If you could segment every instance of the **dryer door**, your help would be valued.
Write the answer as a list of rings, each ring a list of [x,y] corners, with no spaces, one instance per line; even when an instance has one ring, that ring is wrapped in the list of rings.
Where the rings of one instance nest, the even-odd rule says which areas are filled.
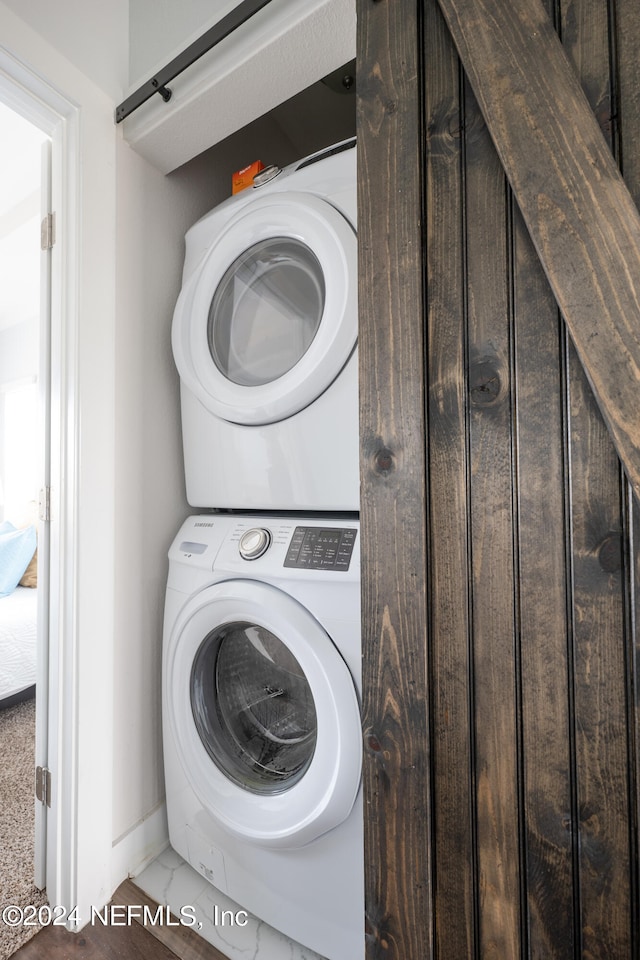
[[[256,581],[239,580],[219,583],[194,596],[180,614],[167,646],[164,682],[165,707],[186,776],[206,810],[231,833],[263,845],[289,847],[304,845],[339,824],[349,815],[359,788],[361,773],[361,731],[359,707],[354,683],[344,660],[318,621],[296,600],[276,588]]]
[[[259,425],[285,419],[311,403],[333,382],[355,348],[357,337],[357,248],[355,231],[347,219],[326,201],[307,194],[290,192],[259,197],[247,205],[220,233],[181,292],[174,315],[172,338],[175,361],[183,382],[213,414],[234,423]]]

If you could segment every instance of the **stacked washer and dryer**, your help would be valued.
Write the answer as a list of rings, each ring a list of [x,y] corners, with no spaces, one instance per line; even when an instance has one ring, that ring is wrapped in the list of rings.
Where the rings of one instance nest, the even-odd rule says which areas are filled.
[[[217,888],[260,919],[331,960],[356,960],[364,955],[364,885],[360,706],[361,671],[357,350],[356,143],[351,139],[281,170],[267,167],[250,188],[222,203],[187,232],[182,290],[175,310],[171,343],[179,372],[187,500],[198,511],[183,524],[170,550],[163,651],[163,729],[168,822],[172,846]]]

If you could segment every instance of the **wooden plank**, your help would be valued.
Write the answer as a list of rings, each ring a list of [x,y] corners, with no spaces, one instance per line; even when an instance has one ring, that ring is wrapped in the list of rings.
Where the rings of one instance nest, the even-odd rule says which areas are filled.
[[[358,0],[358,157],[360,361],[361,382],[361,502],[363,609],[363,694],[367,956],[401,960],[413,957],[428,960],[432,953],[429,689],[427,657],[425,454],[423,296],[420,265],[422,246],[420,115],[418,75],[417,3],[387,4]]]
[[[574,895],[574,854],[572,824],[571,750],[569,692],[571,685],[571,665],[568,658],[567,579],[565,548],[565,474],[561,326],[558,310],[518,210],[514,210],[513,242],[514,362],[516,387],[515,436],[518,515],[519,600],[522,691],[522,735],[526,853],[526,898],[531,960],[572,960],[575,956],[579,917]]]
[[[580,896],[584,955],[622,960],[632,956],[630,894],[631,870],[629,845],[630,833],[626,698],[625,611],[621,530],[620,469],[615,452],[573,348],[569,345],[569,401],[571,460],[571,549],[572,559],[575,680],[574,709],[578,803],[578,829],[580,837]]]
[[[638,145],[640,134],[640,85],[638,81],[638,65],[640,61],[640,4],[635,0],[616,0],[615,6],[616,16],[615,48],[617,53],[616,66],[619,86],[618,103],[619,154],[621,167],[625,182],[636,204],[640,209],[640,151]]]
[[[632,810],[638,810],[640,802],[640,508],[628,483],[625,487],[627,513],[626,520],[629,555],[629,608],[628,641],[626,651],[627,702],[628,706],[627,733],[629,740],[629,805]],[[635,870],[631,876],[630,901],[633,955],[640,955],[640,886],[638,874]],[[637,832],[631,832],[629,837],[630,855],[637,865],[640,860],[640,842]]]
[[[226,960],[225,956],[211,944],[188,927],[162,924],[142,924],[140,920],[136,918],[136,922],[142,925],[153,937],[167,948],[181,960]],[[148,906],[154,916],[159,905],[131,880],[125,880],[117,889],[113,896],[113,903],[125,906]],[[158,953],[159,957],[165,955]]]
[[[567,598],[570,588],[565,567],[564,471],[569,477],[571,457],[563,457],[564,418],[561,403],[564,390],[561,372],[565,353],[554,303],[531,253],[519,215],[515,218],[514,237],[516,247],[514,292],[516,319],[516,364],[518,372],[517,439],[519,488],[520,594],[523,697],[523,746],[525,765],[526,856],[531,957],[573,958],[582,950],[585,909],[592,922],[596,920],[588,906],[593,888],[587,881],[580,889],[579,849],[579,811],[575,777],[575,719],[573,715],[573,656],[570,652],[567,617]],[[608,14],[606,0],[570,0],[562,5],[560,28],[563,41],[605,133],[610,133]],[[587,425],[596,413],[590,405],[577,409],[577,416]],[[596,924],[591,935],[591,950],[602,935]],[[590,770],[582,770],[588,780]]]
[[[513,476],[511,420],[510,315],[507,263],[507,182],[468,84],[465,93],[465,154],[466,284],[467,288],[469,428],[471,538],[469,546],[472,564],[473,670],[478,879],[481,900],[479,954],[484,957],[520,957],[521,950],[520,869],[517,712],[517,670],[514,617]]]
[[[116,922],[104,924],[98,920],[87,924],[78,932],[70,932],[64,926],[45,926],[14,955],[18,960],[177,960],[226,960],[218,951],[207,952],[208,944],[186,928],[165,928],[146,926],[137,922],[127,923],[125,913],[120,909],[113,915]],[[125,881],[116,891],[110,905],[99,912],[103,917],[111,919],[110,908],[128,905],[148,905],[155,910],[158,906],[130,881]],[[182,945],[190,940],[188,936],[184,941],[178,935],[166,938],[161,934],[180,929],[202,944],[201,952],[182,952]],[[178,949],[173,950],[169,941]]]
[[[634,955],[631,946],[630,861],[629,857],[630,821],[627,756],[625,580],[623,573],[621,470],[615,451],[573,347],[567,345],[567,418],[570,447],[570,509],[574,685],[574,711],[577,807],[576,827],[579,833],[579,899],[581,911],[581,949],[585,956],[604,956],[622,959]],[[606,0],[573,0],[562,9],[561,33],[573,67],[610,148],[614,145],[611,118],[610,10]]]
[[[86,926],[79,932],[71,932],[60,926],[46,926],[11,956],[17,960],[176,960],[176,955],[161,944],[137,923],[130,926],[111,926],[103,927],[98,925]]]
[[[610,35],[610,0],[563,0],[561,7],[560,32],[563,48],[571,64],[608,147],[613,153],[614,143],[614,95],[611,82],[613,71],[610,56],[611,52]]]
[[[640,377],[640,217],[540,0],[438,0],[448,23],[550,283],[619,454],[636,492],[640,491],[640,422],[637,412]]]
[[[465,121],[460,95],[461,81],[459,61],[437,3],[426,3],[424,10],[425,63],[427,264],[428,313],[427,317],[429,476],[429,505],[433,687],[433,755],[434,835],[436,956],[441,960],[455,960],[476,955],[477,928],[474,892],[477,884],[472,758],[472,720],[470,712],[470,624],[467,484],[469,469],[467,452],[466,331],[463,280],[464,247],[463,196],[463,132]]]
[[[625,182],[633,197],[636,205],[640,207],[640,152],[637,147],[640,140],[640,85],[638,81],[638,65],[640,61],[640,4],[635,0],[616,0],[614,48],[616,52],[616,69],[619,87],[618,96],[617,139],[620,161]],[[631,787],[630,804],[633,809],[639,809],[640,775],[640,503],[626,490],[627,513],[626,524],[629,540],[629,641],[627,653]],[[634,956],[640,954],[640,888],[637,877],[631,891],[631,912],[634,941]],[[638,862],[640,855],[637,832],[632,838],[632,854]]]

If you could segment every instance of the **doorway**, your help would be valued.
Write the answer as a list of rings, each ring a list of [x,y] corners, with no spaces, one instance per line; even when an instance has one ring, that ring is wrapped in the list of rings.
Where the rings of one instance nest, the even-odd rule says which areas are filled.
[[[0,817],[3,853],[0,859],[0,886],[2,897],[21,907],[40,904],[45,898],[46,858],[45,817],[34,815],[33,774],[36,751],[36,732],[46,739],[47,718],[48,560],[46,516],[39,505],[41,491],[49,487],[49,276],[48,253],[41,250],[41,224],[43,208],[49,208],[50,140],[44,132],[8,106],[0,102],[0,129],[6,149],[0,158],[0,722],[3,731],[2,798]],[[25,934],[4,926],[0,956],[20,945]]]

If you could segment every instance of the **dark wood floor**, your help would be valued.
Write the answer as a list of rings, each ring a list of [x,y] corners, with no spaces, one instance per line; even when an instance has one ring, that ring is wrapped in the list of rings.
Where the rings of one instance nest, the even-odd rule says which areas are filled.
[[[131,925],[119,926],[87,925],[78,933],[71,933],[62,927],[47,926],[14,954],[15,960],[227,960],[220,952],[189,928],[176,926],[157,926],[146,928],[134,921]],[[118,905],[147,905],[155,911],[157,904],[152,900],[131,881],[127,880],[114,892],[112,903]]]
[[[99,926],[85,927],[79,934],[71,933],[59,926],[50,926],[45,928],[14,954],[15,960],[176,960],[176,955],[148,932],[144,927],[135,922],[129,926]]]

